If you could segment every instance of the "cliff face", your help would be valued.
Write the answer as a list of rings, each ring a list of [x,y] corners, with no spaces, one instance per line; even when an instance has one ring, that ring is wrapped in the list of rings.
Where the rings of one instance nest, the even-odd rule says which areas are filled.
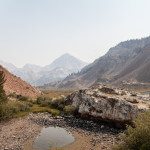
[[[15,94],[29,97],[34,98],[40,95],[42,93],[39,90],[26,83],[25,81],[21,80],[21,78],[17,77],[16,76],[12,74],[4,68],[5,67],[0,66],[0,71],[3,71],[4,72],[6,81],[4,85],[4,89],[7,95],[13,93],[17,93]]]

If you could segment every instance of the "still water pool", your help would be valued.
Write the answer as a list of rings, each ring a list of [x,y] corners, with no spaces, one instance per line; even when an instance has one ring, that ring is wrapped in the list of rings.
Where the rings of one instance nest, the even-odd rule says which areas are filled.
[[[55,148],[59,148],[67,145],[73,143],[75,139],[74,138],[71,134],[72,133],[70,133],[63,128],[57,127],[50,127],[46,128],[43,128],[41,132],[34,142],[33,144],[33,148],[36,150],[50,150],[51,147]]]

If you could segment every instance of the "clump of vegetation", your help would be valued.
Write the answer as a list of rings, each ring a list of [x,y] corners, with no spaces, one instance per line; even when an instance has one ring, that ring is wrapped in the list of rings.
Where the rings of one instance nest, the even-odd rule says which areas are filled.
[[[52,100],[51,98],[45,97],[38,97],[36,103],[39,105],[44,107],[45,106],[49,106]]]
[[[13,98],[17,98],[17,95],[14,91],[12,94],[11,92],[8,96],[8,97]]]
[[[69,105],[66,105],[65,100],[65,98],[64,97],[54,98],[54,99],[46,97],[38,97],[36,103],[36,105],[39,107],[35,107],[33,111],[32,109],[32,112],[45,112],[43,111],[51,113],[53,116],[57,116],[61,114],[70,115],[74,114],[76,110],[73,106]]]
[[[52,116],[59,116],[60,115],[60,111],[56,109],[52,109],[49,107],[43,107],[36,104],[34,105],[33,106],[30,110],[31,112],[36,113],[40,113],[47,112],[52,114]]]
[[[28,98],[22,97],[24,96],[19,96],[19,98],[15,100],[16,99],[12,100],[8,100],[8,99],[5,93],[4,89],[5,77],[4,73],[1,70],[0,73],[0,121],[12,118],[13,117],[17,114],[21,112],[25,112],[29,111],[30,107],[32,107],[32,103],[24,101]],[[16,98],[17,95],[14,93],[13,93],[8,96]]]
[[[51,109],[51,112],[49,112],[53,115],[52,116],[56,117],[54,116],[59,116],[60,115],[60,111],[56,109]]]
[[[8,96],[8,97],[18,99],[16,100],[23,101],[28,101],[30,99],[28,97],[20,95],[18,95],[14,92],[15,93],[10,93]]]
[[[29,98],[25,96],[19,95],[18,94],[16,98],[21,101],[28,101]]]
[[[20,95],[15,94],[17,93],[12,93],[7,96],[9,97],[7,97],[3,88],[3,86],[5,82],[5,77],[3,72],[0,72],[0,121],[1,121],[15,117],[18,117],[26,115],[31,112],[36,113],[47,112],[52,114],[52,116],[58,116],[62,114],[70,115],[71,114],[74,112],[74,108],[73,108],[70,106],[66,106],[65,103],[65,95],[67,95],[71,92],[64,92],[66,91],[60,92],[61,91],[55,92],[57,91],[52,91],[48,92],[43,95],[39,97],[35,100],[33,100],[27,97]]]
[[[59,99],[54,99],[50,102],[49,106],[53,108],[57,109],[61,111],[64,109],[65,105],[65,99],[63,98],[57,98]]]
[[[71,115],[76,113],[76,108],[75,107],[71,105],[66,105],[68,106],[65,106],[63,110],[66,115]]]
[[[62,98],[54,98],[54,99],[46,97],[38,97],[36,103],[37,104],[44,107],[45,106],[47,106],[51,108],[60,109],[58,110],[63,110],[63,109],[65,105],[65,99],[61,97]]]
[[[14,101],[11,101],[7,102],[8,103],[2,105],[0,112],[0,121],[12,118],[17,115],[17,114],[21,112],[25,112],[29,111],[30,107],[29,103],[25,102]]]
[[[128,127],[127,131],[123,134],[122,139],[122,140],[121,144],[115,147],[114,149],[117,150],[150,150],[150,112],[144,112],[146,113],[141,113],[135,121],[134,124],[135,122],[135,128],[129,127]]]

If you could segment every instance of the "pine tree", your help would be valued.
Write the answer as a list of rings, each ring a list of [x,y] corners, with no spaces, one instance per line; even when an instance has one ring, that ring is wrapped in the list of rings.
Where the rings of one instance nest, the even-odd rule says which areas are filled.
[[[5,81],[5,76],[3,71],[0,71],[0,104],[4,103],[4,101],[5,103],[7,99],[4,89],[4,84],[6,80]]]

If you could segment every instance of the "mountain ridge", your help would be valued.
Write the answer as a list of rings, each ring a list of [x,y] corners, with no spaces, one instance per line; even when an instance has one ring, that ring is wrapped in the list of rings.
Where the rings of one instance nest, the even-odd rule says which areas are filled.
[[[12,64],[4,63],[4,61],[2,65],[7,68],[10,72],[20,77],[27,82],[35,86],[38,86],[50,83],[51,82],[56,82],[61,80],[68,76],[69,74],[76,73],[82,69],[87,63],[84,62],[77,58],[73,56],[68,53],[64,53],[66,54],[62,55],[56,59],[50,64],[46,66],[42,67],[37,65],[31,64],[26,64],[21,68],[19,68],[15,67],[14,69],[10,69]],[[9,66],[10,64],[10,68]]]
[[[145,71],[148,70],[150,59],[150,37],[146,37],[146,38],[137,39],[133,40],[129,40],[124,42],[120,42],[119,44],[114,47],[110,48],[108,52],[103,56],[94,61],[93,63],[85,67],[78,73],[74,75],[69,76],[60,83],[59,83],[58,87],[61,88],[85,88],[90,86],[98,82],[107,83],[118,83],[128,79],[130,73],[131,73],[130,78],[130,82],[135,81],[133,82],[149,82],[148,73],[146,81],[139,79],[142,79],[144,75],[142,72],[147,72]],[[138,64],[139,70],[135,70],[135,73],[132,71],[134,68],[136,64],[134,61],[138,61],[142,63],[143,67],[141,65],[141,68],[146,68],[141,71],[140,67]],[[148,60],[147,65],[145,64],[144,60]],[[126,68],[132,68],[129,72]],[[147,51],[145,50],[144,52],[144,48],[146,48],[147,46]],[[123,77],[125,78],[122,78],[123,75],[127,74]],[[143,55],[142,57],[142,53],[144,53]],[[134,63],[135,65],[132,64]],[[141,75],[140,72],[142,73]]]

